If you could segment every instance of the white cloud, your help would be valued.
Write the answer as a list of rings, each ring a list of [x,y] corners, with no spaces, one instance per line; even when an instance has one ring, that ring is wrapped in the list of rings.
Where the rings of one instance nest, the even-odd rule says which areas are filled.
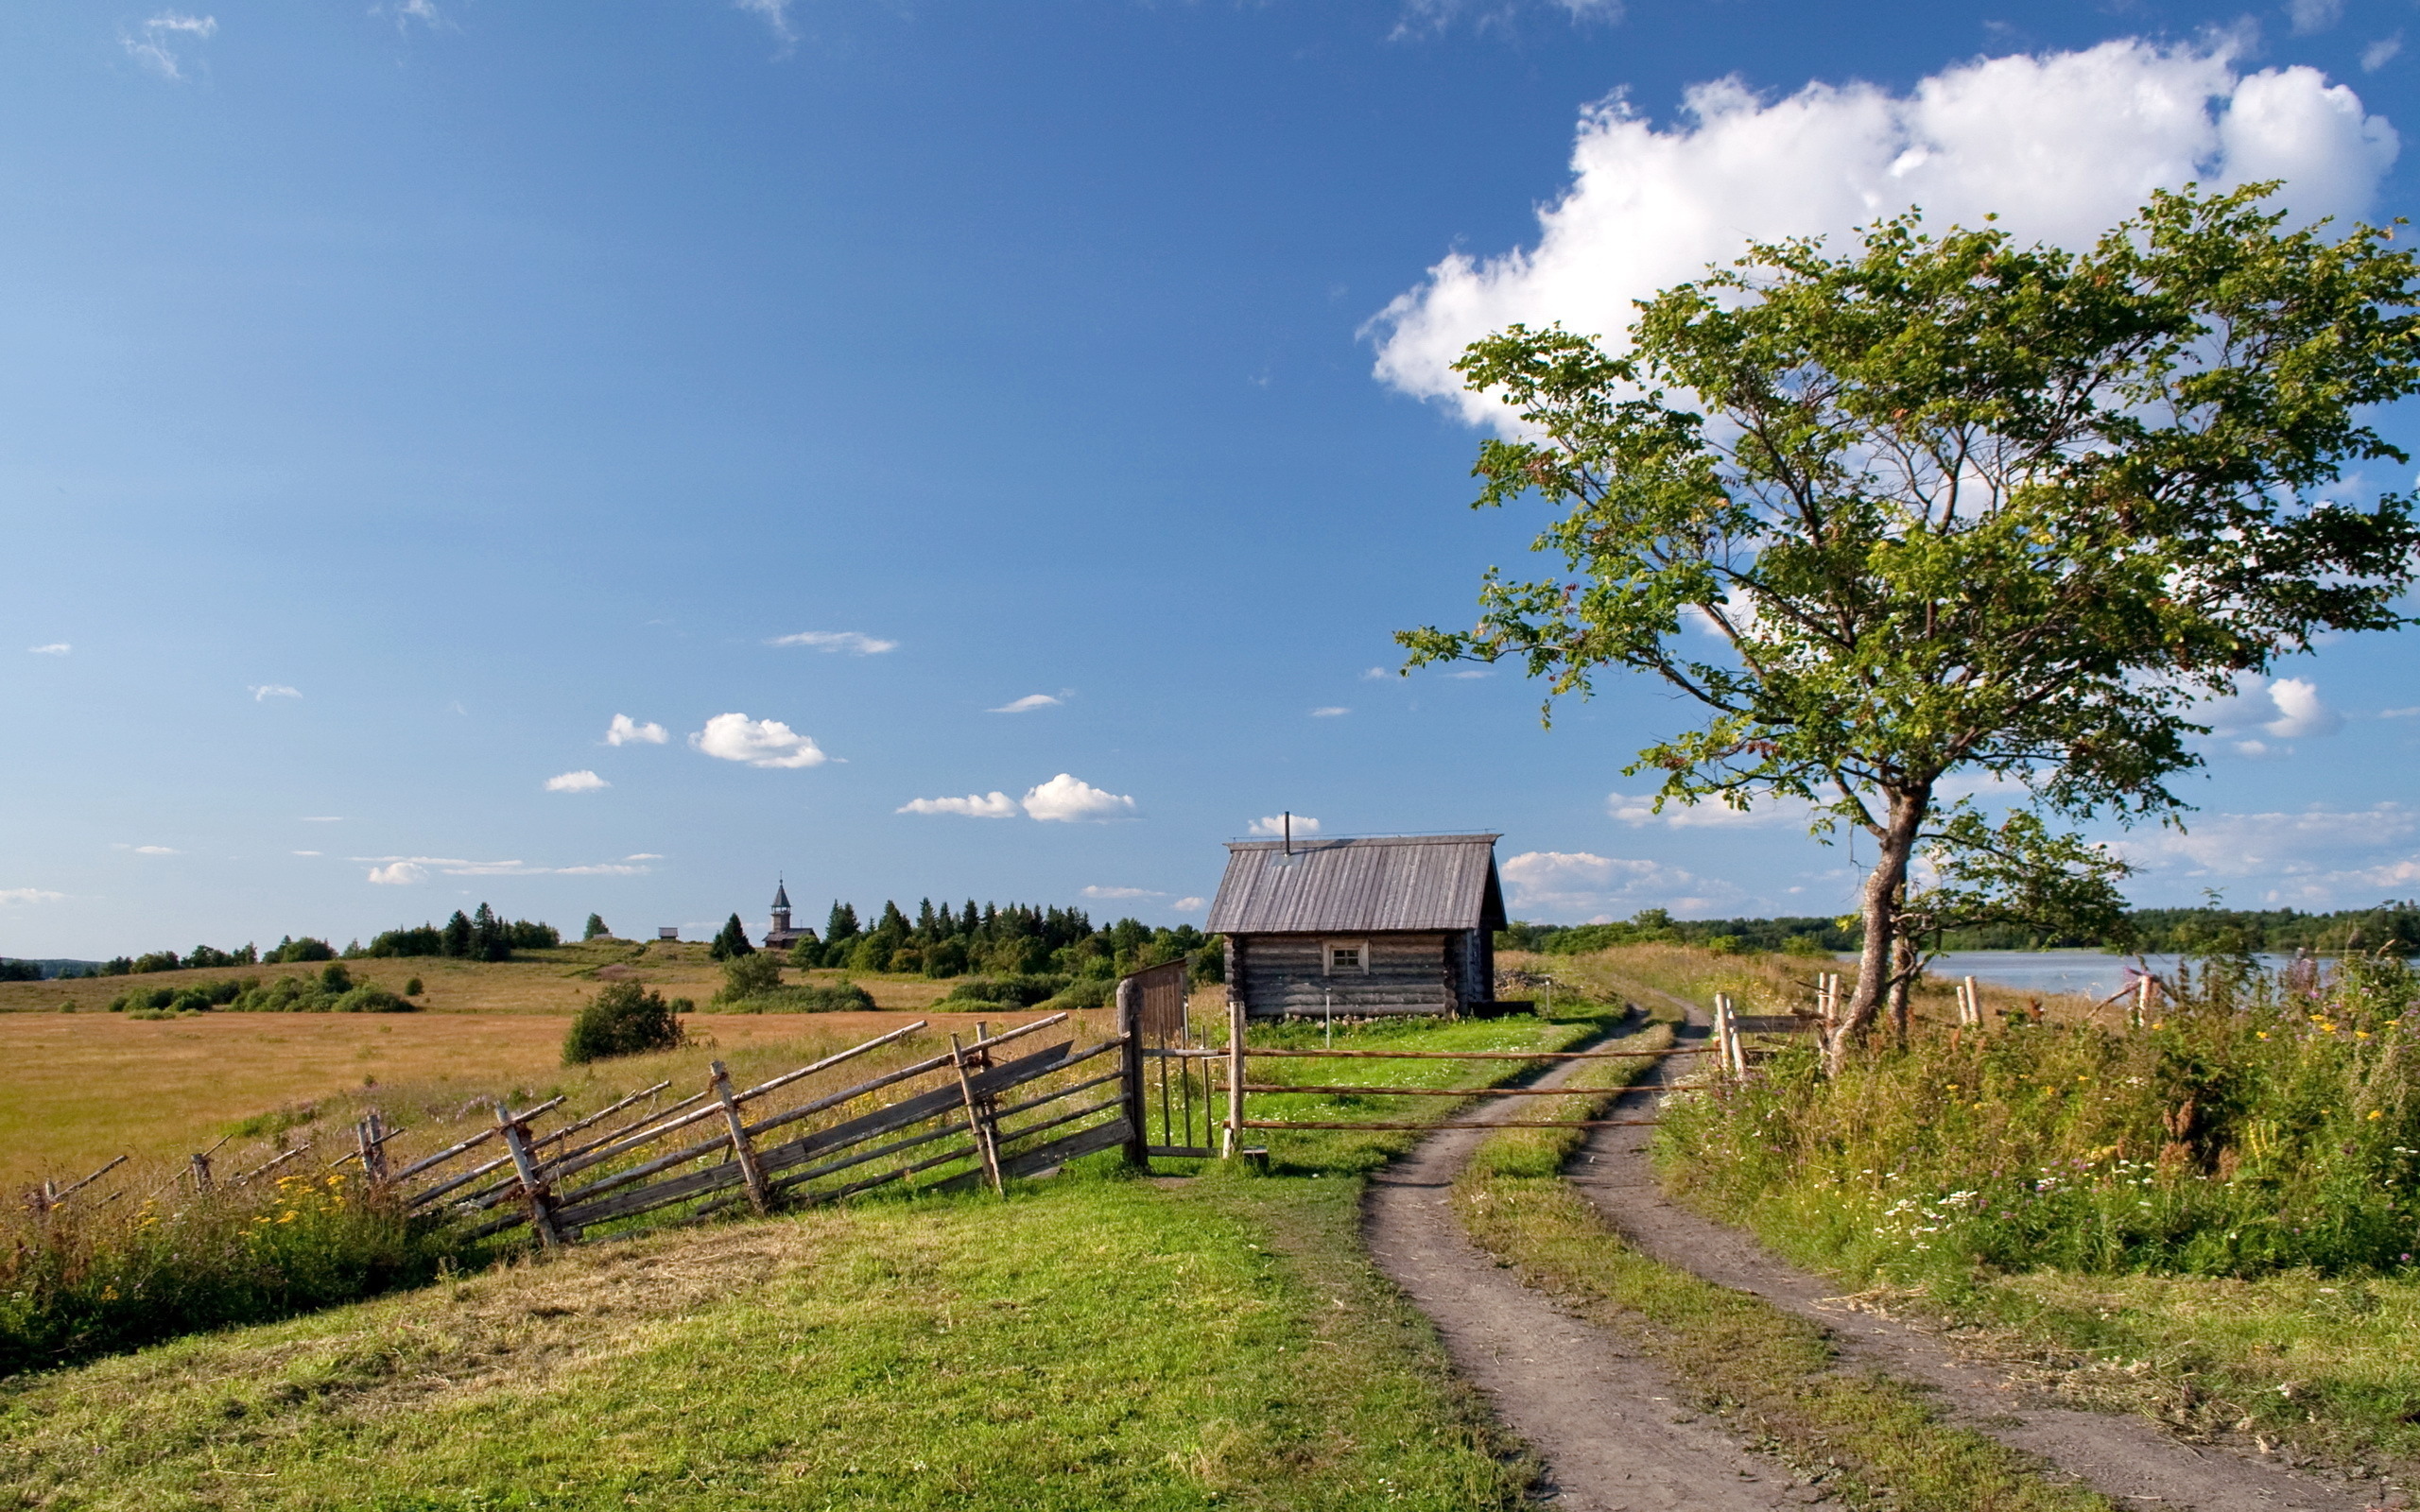
[[[651,868],[642,866],[615,863],[601,863],[555,868],[554,874],[582,876],[633,876],[649,874]]]
[[[1200,897],[1189,896],[1176,901],[1171,906],[1172,911],[1180,913],[1190,913],[1199,912],[1206,908],[1207,901]]]
[[[302,822],[318,823],[328,823],[342,822],[342,816],[310,816],[302,817]]]
[[[1579,125],[1569,191],[1541,212],[1538,243],[1483,261],[1457,251],[1374,318],[1378,377],[1411,395],[1450,399],[1474,424],[1503,420],[1494,400],[1466,393],[1449,366],[1471,341],[1515,321],[1563,324],[1617,340],[1635,316],[1631,303],[1737,256],[1748,236],[1834,235],[1921,203],[1932,224],[1979,225],[1988,212],[2017,236],[2080,246],[2139,205],[2153,186],[2286,178],[2288,201],[2303,216],[2364,211],[2399,145],[2385,119],[2365,115],[2355,92],[2305,66],[2240,73],[2230,43],[2166,46],[2124,39],[2078,52],[1987,59],[1945,69],[1901,96],[1869,84],[1815,84],[1769,102],[1729,78],[1689,90],[1680,123],[1660,130],[1617,95],[1585,112]]]
[[[2296,35],[2307,35],[2331,28],[2341,20],[2344,0],[2288,0],[2287,9],[2292,33]]]
[[[203,41],[215,34],[217,25],[214,17],[195,17],[165,10],[143,23],[137,32],[119,31],[122,47],[140,64],[166,79],[177,80],[185,77],[176,47],[185,40]]]
[[[28,647],[28,653],[62,657],[69,655],[72,649],[70,643],[62,643],[48,644]]]
[[[811,738],[795,732],[785,723],[774,720],[752,721],[743,713],[727,713],[709,719],[704,729],[688,737],[692,747],[717,759],[745,763],[760,768],[796,768],[819,765],[829,760]]]
[[[651,722],[638,722],[618,712],[612,719],[605,739],[607,745],[616,747],[631,744],[666,744],[669,733],[663,725]]]
[[[1253,820],[1248,828],[1247,834],[1257,836],[1279,837],[1286,833],[1287,820],[1285,816],[1267,816]],[[1315,835],[1320,832],[1321,824],[1317,818],[1296,813],[1290,819],[1291,833],[1298,837]]]
[[[857,655],[871,655],[888,652],[897,647],[899,642],[874,638],[856,631],[807,631],[769,639],[766,644],[776,646],[807,646],[829,652],[844,651]]]
[[[2395,719],[2420,716],[2420,706],[2411,706],[2403,708],[2381,710],[2377,716],[2383,719]]]
[[[1063,822],[1103,821],[1128,816],[1137,809],[1132,797],[1115,795],[1092,786],[1063,772],[1028,791],[1021,801],[1025,812],[1035,820]]]
[[[300,699],[303,696],[298,689],[287,685],[266,684],[262,685],[246,685],[258,703],[272,697]]]
[[[2399,33],[2370,43],[2360,54],[2360,63],[2364,72],[2375,73],[2397,57],[2402,49],[2402,37]]]
[[[178,849],[158,845],[141,845],[129,848],[136,854],[155,856],[163,856],[182,854]]]
[[[562,774],[547,779],[544,784],[544,790],[550,792],[580,793],[596,791],[611,786],[609,782],[592,770],[582,769]]]
[[[1004,792],[995,790],[988,795],[974,795],[959,798],[915,799],[894,812],[930,815],[946,814],[983,818],[1007,818],[1016,816],[1019,811],[1018,804]]]
[[[1608,857],[1587,852],[1531,851],[1512,856],[1503,863],[1499,872],[1509,890],[1508,906],[1526,919],[1546,916],[1599,920],[1629,917],[1649,906],[1696,913],[1737,900],[1737,888],[1650,860]]]
[[[458,29],[431,0],[399,0],[395,5],[372,7],[372,14],[385,13],[393,16],[398,31],[407,31],[412,23],[418,22],[432,31],[449,31]]]
[[[1019,713],[1046,708],[1062,706],[1063,701],[1061,697],[1038,693],[1022,696],[1004,705],[990,709],[986,712],[1001,713]]]
[[[1080,890],[1086,899],[1104,901],[1127,901],[1167,897],[1165,891],[1127,886],[1108,886],[1087,885]]]
[[[429,872],[419,864],[400,860],[382,867],[374,867],[367,873],[367,881],[374,885],[408,885],[420,884],[427,879]]]
[[[650,853],[644,852],[631,854],[622,859],[631,862],[649,861],[666,858],[660,853]]]
[[[1514,26],[1519,8],[1513,0],[1407,0],[1389,40],[1395,41],[1445,31],[1460,20],[1469,17],[1476,31],[1505,30]],[[1617,26],[1626,17],[1625,0],[1544,0],[1547,8],[1559,11],[1573,25],[1591,23]]]
[[[1772,799],[1744,812],[1715,799],[1688,806],[1668,800],[1661,815],[1654,811],[1652,795],[1630,796],[1616,792],[1607,795],[1606,811],[1610,817],[1634,826],[1659,824],[1677,829],[1701,828],[1745,828],[1806,823],[1813,810],[1804,799]]]
[[[1349,714],[1351,711],[1349,707],[1341,706],[1323,706],[1310,711],[1310,717],[1321,718],[1338,717]]]
[[[1374,666],[1367,669],[1361,676],[1363,680],[1381,680],[1394,675],[1386,668],[1379,666]]]
[[[2322,700],[2314,682],[2300,679],[2274,679],[2249,673],[2238,676],[2235,694],[2201,703],[2192,712],[2197,722],[2205,723],[2221,737],[2263,735],[2278,741],[2331,735],[2342,730],[2343,717]],[[2239,754],[2256,757],[2271,753],[2272,747],[2258,738],[2237,740],[2235,747]]]
[[[323,853],[315,850],[296,850],[289,852],[293,855],[300,857],[320,857]]]
[[[752,14],[765,22],[786,54],[796,41],[796,33],[789,21],[788,10],[792,0],[734,0],[735,9]]]
[[[459,858],[446,858],[424,856],[392,856],[368,857],[354,856],[354,861],[386,865],[390,871],[395,866],[402,866],[414,872],[424,872],[428,868],[455,876],[527,875],[544,875],[553,868],[529,866],[519,860],[482,862]]]
[[[42,888],[26,887],[0,888],[0,906],[26,904],[61,901],[66,896],[62,893]]]

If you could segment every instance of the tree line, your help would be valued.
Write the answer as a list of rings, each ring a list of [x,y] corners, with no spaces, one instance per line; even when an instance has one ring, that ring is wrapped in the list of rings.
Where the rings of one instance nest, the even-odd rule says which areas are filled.
[[[2236,910],[2216,906],[2131,909],[2118,914],[2107,929],[2055,932],[2009,925],[1940,931],[1925,942],[1929,950],[2080,948],[2132,953],[2202,954],[2378,952],[2400,955],[2420,954],[2420,901],[2387,901],[2370,907],[2314,914],[2289,909]],[[1629,944],[1679,943],[1729,952],[1773,951],[1810,954],[1856,952],[1862,948],[1863,931],[1859,919],[1802,917],[1677,920],[1661,909],[1647,909],[1626,921],[1568,925],[1515,922],[1496,936],[1497,949],[1577,954]]]
[[[1154,927],[1129,917],[1098,928],[1082,909],[1068,907],[966,902],[960,910],[922,899],[913,919],[896,902],[887,901],[869,928],[853,903],[834,902],[822,932],[806,930],[788,951],[788,964],[804,968],[837,968],[866,973],[908,973],[940,980],[969,975],[1111,977],[1179,958],[1193,957],[1197,974],[1215,980],[1223,967],[1215,939],[1190,925]],[[717,961],[753,954],[755,949],[735,913],[717,935],[709,951]]]

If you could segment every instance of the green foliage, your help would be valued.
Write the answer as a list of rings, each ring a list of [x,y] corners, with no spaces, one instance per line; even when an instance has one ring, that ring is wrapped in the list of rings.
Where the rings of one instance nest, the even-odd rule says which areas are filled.
[[[831,984],[804,984],[770,988],[744,997],[729,998],[719,994],[709,1003],[709,1012],[735,1014],[840,1012],[873,1011],[878,1005],[863,988],[846,981]]]
[[[1927,234],[1914,214],[1876,224],[1841,258],[1809,240],[1754,245],[1742,262],[1646,302],[1623,356],[1564,330],[1514,327],[1474,344],[1457,369],[1523,418],[1525,438],[1482,443],[1480,507],[1538,495],[1564,512],[1534,543],[1564,569],[1536,582],[1486,577],[1476,628],[1404,632],[1411,662],[1517,659],[1557,696],[1587,694],[1605,667],[1654,674],[1704,706],[1703,724],[1647,747],[1629,770],[1662,774],[1658,803],[1806,801],[1819,834],[1853,826],[1876,842],[1854,1024],[1868,1023],[1887,989],[1902,1004],[1919,937],[1964,923],[2109,926],[2123,862],[2040,819],[2170,817],[2185,806],[2168,783],[2196,765],[2194,704],[2333,631],[2397,627],[2420,538],[2409,496],[2386,493],[2365,509],[2337,499],[2345,466],[2404,459],[2360,416],[2420,388],[2413,288],[2420,263],[2369,227],[2331,243],[2258,208],[2273,183],[2218,196],[2164,193],[2084,254],[2019,245],[1996,229]],[[1937,784],[1959,771],[2024,783],[2035,812],[1998,825],[1968,807],[1936,811]],[[1910,898],[1910,864],[1926,856],[1947,885]]]
[[[233,978],[179,988],[133,988],[109,1003],[109,1010],[146,1013],[192,1012],[222,1007],[244,1012],[411,1012],[419,1009],[406,998],[372,986],[354,984],[342,962],[330,962],[315,979],[288,975],[266,984]]]
[[[724,985],[712,1001],[717,1004],[730,1003],[760,995],[781,987],[782,961],[770,954],[752,953],[727,959],[724,964]]]
[[[169,1204],[151,1199],[130,1211],[71,1204],[46,1216],[12,1214],[0,1233],[0,1376],[51,1367],[189,1332],[267,1320],[427,1281],[449,1258],[473,1258],[458,1242],[407,1220],[399,1209],[341,1177],[290,1177]]]
[[[581,938],[585,941],[604,937],[612,937],[610,930],[599,914],[593,912],[588,916],[583,927]]]
[[[566,1064],[579,1064],[609,1057],[678,1048],[686,1039],[674,1008],[658,993],[632,980],[607,984],[575,1020],[564,1041],[563,1059]]]
[[[404,988],[404,995],[407,997],[415,997],[421,995],[424,990],[424,985],[422,979],[416,975],[407,979]]]
[[[372,958],[446,956],[485,961],[508,961],[514,950],[550,948],[562,943],[555,927],[531,920],[504,920],[484,902],[473,917],[457,910],[442,928],[425,923],[381,932],[360,954]]]
[[[38,981],[43,979],[43,971],[40,963],[29,959],[0,958],[0,981]]]
[[[1072,979],[1063,975],[1045,973],[994,977],[970,977],[959,980],[942,1003],[945,1004],[961,1002],[1016,1006],[1028,1006],[1050,999],[1067,988]]]
[[[1982,1033],[1918,1038],[1909,1049],[1858,1061],[1826,1077],[1809,1049],[1784,1050],[1745,1085],[1725,1085],[1667,1104],[1656,1148],[1672,1179],[1729,1213],[1803,1233],[1829,1263],[1894,1280],[1959,1288],[1975,1267],[2250,1277],[2303,1265],[2328,1272],[2408,1268],[2420,1244],[2420,1018],[2411,1015],[2420,986],[2400,961],[2351,957],[2325,990],[2293,988],[2221,964],[2135,1032],[2016,1018]]]
[[[306,936],[299,939],[289,936],[281,939],[280,945],[265,954],[262,959],[270,964],[294,964],[332,960],[337,953],[327,941]]]
[[[750,955],[756,950],[750,940],[739,918],[735,911],[710,945],[709,955],[714,960],[726,961]]]

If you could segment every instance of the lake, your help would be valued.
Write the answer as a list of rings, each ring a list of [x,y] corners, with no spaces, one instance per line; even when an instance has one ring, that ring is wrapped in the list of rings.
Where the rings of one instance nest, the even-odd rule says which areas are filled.
[[[1944,953],[1928,968],[1934,976],[1950,981],[1968,974],[1981,982],[2023,991],[2048,994],[2080,994],[2101,1000],[2121,991],[2133,974],[2137,958],[2087,950],[2056,950],[2048,951],[1975,951]],[[2154,973],[2170,977],[2183,956],[2154,954],[2140,958]],[[2287,954],[2265,954],[2256,958],[2269,970],[2280,970],[2292,959]]]

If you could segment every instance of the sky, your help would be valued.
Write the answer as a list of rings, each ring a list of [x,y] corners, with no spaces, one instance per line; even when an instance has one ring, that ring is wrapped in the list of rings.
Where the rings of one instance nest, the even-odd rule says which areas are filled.
[[[1617,334],[1630,303],[1763,235],[1841,233],[1907,206],[2071,242],[2118,218],[2157,184],[2284,177],[2296,215],[2410,213],[2420,14],[2411,3],[1809,5],[1777,0],[881,3],[833,0],[109,5],[65,1],[0,12],[0,955],[89,957],[312,934],[342,942],[478,903],[575,931],[592,910],[623,935],[763,919],[777,878],[813,924],[831,900],[1011,899],[1198,924],[1232,839],[1289,810],[1322,834],[1495,830],[1513,913],[1536,920],[1843,912],[1871,850],[1817,844],[1787,813],[1651,812],[1627,762],[1692,716],[1667,690],[1621,678],[1541,728],[1540,692],[1511,668],[1399,673],[1395,629],[1468,622],[1483,568],[1520,565],[1541,512],[1473,513],[1470,461],[1498,417],[1446,369],[1462,344],[1517,318]],[[2137,902],[2344,908],[2419,892],[2420,639],[2340,638],[2217,710],[2187,830],[2123,834]],[[2382,423],[2420,452],[2419,411]]]

